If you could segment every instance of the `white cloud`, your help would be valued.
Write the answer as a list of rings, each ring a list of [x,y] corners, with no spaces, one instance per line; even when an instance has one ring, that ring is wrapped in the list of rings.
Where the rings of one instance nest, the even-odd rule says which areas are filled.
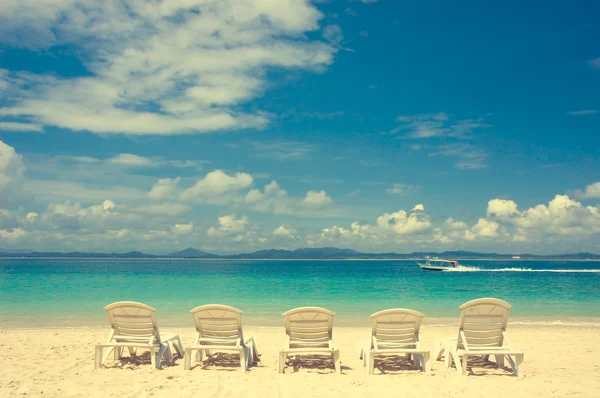
[[[15,228],[11,230],[0,230],[0,238],[8,240],[16,240],[26,236],[26,232],[23,229],[19,228]]]
[[[274,230],[273,235],[279,237],[283,237],[293,239],[297,238],[296,237],[296,230],[292,227],[281,224],[279,227]]]
[[[184,134],[264,127],[270,118],[262,112],[243,113],[238,105],[260,95],[267,87],[266,74],[268,70],[297,68],[319,70],[332,63],[336,48],[322,41],[308,39],[304,33],[317,30],[322,14],[308,0],[263,1],[249,0],[200,0],[156,2],[138,1],[126,2],[73,0],[40,2],[36,0],[3,1],[0,7],[0,40],[15,46],[29,47],[38,51],[65,44],[77,50],[74,54],[81,54],[91,76],[69,78],[49,75],[36,75],[19,72],[0,72],[10,103],[0,113],[12,121],[17,116],[24,123],[98,133],[157,134]]]
[[[415,205],[411,212],[400,210],[396,212],[386,213],[378,217],[375,225],[363,224],[356,221],[351,224],[349,229],[342,227],[336,225],[330,228],[324,228],[319,235],[312,235],[307,238],[313,243],[319,242],[354,243],[359,243],[362,241],[377,245],[387,243],[392,243],[411,235],[411,240],[417,235],[423,234],[432,226],[428,216],[424,211],[423,205]]]
[[[326,194],[324,190],[318,192],[316,191],[308,191],[304,199],[302,200],[301,205],[307,208],[314,209],[322,209],[326,207],[331,205],[333,202],[332,198]]]
[[[160,179],[155,183],[151,189],[147,194],[147,197],[154,200],[163,200],[173,196],[177,189],[178,184],[181,178],[179,177],[172,179],[170,178]]]
[[[207,234],[211,237],[218,237],[233,236],[238,237],[242,236],[248,226],[248,219],[246,215],[238,219],[235,214],[218,217],[218,226],[212,226],[208,229]]]
[[[38,217],[39,216],[38,213],[33,212],[29,212],[26,216],[26,218],[30,223],[34,223]]]
[[[414,190],[417,187],[410,185],[406,184],[394,183],[392,187],[386,189],[386,193],[390,194],[401,195],[405,195]]]
[[[133,154],[123,153],[107,160],[108,163],[122,165],[126,166],[141,167],[151,167],[156,166],[156,163],[151,159],[147,157],[140,156]]]
[[[249,204],[253,204],[261,201],[264,197],[264,195],[257,189],[252,189],[246,194],[245,199],[245,203]]]
[[[600,208],[592,206],[585,206],[566,195],[557,195],[547,205],[541,204],[525,210],[514,209],[513,201],[509,206],[510,212],[490,213],[496,215],[498,219],[509,223],[518,228],[522,237],[533,235],[539,236],[546,235],[555,235],[568,236],[572,238],[590,236],[600,232]],[[498,203],[493,200],[489,202]]]
[[[22,156],[17,153],[13,147],[0,140],[0,205],[11,203],[15,200],[20,187],[25,170],[22,160]]]
[[[190,223],[186,224],[176,224],[172,226],[171,231],[176,235],[185,235],[189,234],[193,231],[194,227],[193,223]]]
[[[589,63],[592,67],[600,69],[600,57],[593,59],[589,61]]]
[[[43,129],[42,125],[29,123],[13,122],[0,122],[0,131],[28,132],[41,132]]]
[[[579,191],[581,190],[576,191],[573,193],[575,197],[583,199],[595,199],[600,198],[600,181],[587,185],[584,191]]]
[[[490,216],[494,216],[499,218],[503,218],[512,216],[518,213],[517,205],[514,201],[510,200],[498,199],[493,199],[488,202],[487,215]]]
[[[83,156],[60,156],[59,159],[64,159],[79,163],[83,163],[87,164],[96,163],[100,162],[100,159],[94,158],[95,157]]]
[[[199,180],[191,187],[186,189],[182,192],[181,197],[184,200],[191,200],[200,201],[204,198],[216,197],[224,194],[228,192],[237,191],[248,187],[252,185],[253,179],[251,175],[246,173],[237,173],[234,175],[229,175],[220,170],[216,170],[209,173],[203,178]]]
[[[498,228],[499,230],[499,225],[497,222],[488,220],[481,217],[476,224],[472,228],[469,235],[467,235],[467,239],[471,240],[476,237],[493,237],[497,236]]]
[[[411,211],[414,212],[421,211],[425,211],[424,205],[422,204],[419,204],[415,205]]]
[[[377,218],[377,226],[383,231],[389,232],[401,235],[418,233],[427,229],[432,225],[427,217],[417,212],[424,212],[424,207],[421,205],[417,205],[410,214],[401,209],[399,212],[387,213]]]
[[[461,221],[457,221],[450,217],[444,222],[444,226],[449,229],[454,230],[463,230],[468,228],[468,227],[466,223]]]

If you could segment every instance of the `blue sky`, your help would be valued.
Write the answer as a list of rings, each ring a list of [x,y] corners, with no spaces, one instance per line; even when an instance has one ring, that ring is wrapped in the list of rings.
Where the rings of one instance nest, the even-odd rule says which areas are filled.
[[[55,0],[40,5],[37,1],[7,1],[0,8],[0,248],[15,249],[165,252],[190,246],[216,252],[315,246],[350,247],[365,251],[468,250],[546,253],[585,251],[600,252],[600,133],[600,46],[600,5],[596,2],[504,2],[500,6],[474,0],[457,5],[442,1],[261,1],[237,0],[146,2]]]

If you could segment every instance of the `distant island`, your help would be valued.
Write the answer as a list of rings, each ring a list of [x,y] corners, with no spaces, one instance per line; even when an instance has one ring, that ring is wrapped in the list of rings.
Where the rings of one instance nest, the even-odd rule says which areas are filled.
[[[464,251],[424,252],[398,253],[391,252],[383,253],[365,253],[350,249],[327,247],[321,248],[304,248],[292,250],[273,249],[230,255],[220,255],[208,253],[194,248],[190,248],[162,255],[150,254],[137,251],[122,253],[67,252],[8,251],[0,249],[0,258],[89,258],[158,259],[162,258],[185,259],[270,259],[274,260],[327,259],[421,259],[429,257],[437,257],[451,259],[486,259],[529,260],[537,259],[556,260],[600,260],[600,255],[592,253],[558,254],[554,255],[512,254],[487,253]]]

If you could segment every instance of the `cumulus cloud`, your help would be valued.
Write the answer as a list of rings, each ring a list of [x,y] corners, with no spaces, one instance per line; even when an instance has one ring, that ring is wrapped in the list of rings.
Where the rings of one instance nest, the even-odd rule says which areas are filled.
[[[487,216],[494,216],[500,218],[504,218],[512,216],[517,214],[518,212],[517,204],[513,200],[495,199],[488,201]]]
[[[171,227],[171,231],[176,235],[185,235],[189,234],[193,231],[194,227],[194,223],[190,223],[186,224],[176,224]]]
[[[180,177],[172,179],[170,178],[160,179],[155,183],[151,189],[147,194],[147,197],[154,200],[163,200],[172,197],[175,192],[176,192]]]
[[[238,191],[242,189],[247,188],[252,185],[253,179],[251,175],[246,173],[237,173],[234,175],[229,175],[220,170],[216,170],[209,173],[203,178],[199,180],[191,187],[184,190],[181,194],[181,199],[186,200],[193,200],[200,201],[204,198],[216,197],[232,191]]]
[[[22,156],[17,153],[13,147],[0,140],[0,205],[5,205],[11,203],[15,200],[20,187],[25,170],[22,159]]]
[[[308,191],[305,197],[301,203],[304,207],[312,209],[321,209],[326,207],[332,204],[333,202],[332,198],[326,194],[324,190],[318,192],[316,191]]]
[[[600,181],[588,185],[583,191],[578,190],[573,193],[575,197],[582,199],[595,199],[600,198]]]
[[[19,228],[15,228],[11,230],[0,230],[0,238],[8,240],[16,240],[21,238],[25,236],[27,234],[26,233],[23,229]]]
[[[246,215],[238,219],[235,214],[232,214],[219,217],[217,227],[211,227],[208,231],[209,236],[221,236],[225,234],[239,233],[243,232],[246,228],[248,224],[248,219]]]
[[[31,126],[52,126],[78,131],[90,131],[95,133],[158,134],[184,134],[264,127],[270,118],[263,112],[257,111],[247,113],[240,110],[239,105],[262,94],[266,88],[266,71],[273,69],[299,69],[320,70],[333,62],[336,46],[320,40],[307,38],[306,33],[319,29],[319,21],[324,15],[308,0],[286,0],[284,4],[272,1],[220,0],[165,1],[161,2],[134,1],[128,2],[73,0],[56,0],[41,3],[35,0],[3,1],[0,7],[0,39],[10,45],[43,51],[63,44],[77,49],[90,73],[86,76],[68,77],[2,71],[0,85],[5,87],[8,105],[0,111],[5,123],[21,122]],[[333,44],[339,36],[329,34]]]
[[[375,224],[362,224],[356,221],[350,224],[350,228],[346,228],[336,225],[330,228],[324,228],[319,235],[309,236],[309,240],[314,243],[319,241],[344,243],[361,242],[361,241],[376,244],[388,243],[393,242],[408,236],[413,236],[421,234],[428,230],[432,225],[428,215],[424,212],[425,208],[422,204],[418,204],[409,212],[402,210],[390,213],[386,213],[378,217]]]
[[[296,231],[293,227],[284,225],[285,224],[281,224],[279,227],[274,230],[273,235],[277,237],[283,237],[293,239],[297,238],[296,237]]]
[[[585,206],[566,195],[557,195],[547,204],[542,204],[523,210],[519,210],[515,202],[511,201],[504,207],[500,207],[500,214],[493,211],[489,213],[518,228],[520,240],[524,240],[527,235],[558,235],[574,237],[590,236],[600,232],[600,208],[593,206]],[[499,203],[497,199],[489,202],[495,206]],[[508,211],[501,211],[507,207]],[[488,212],[490,206],[488,203]]]

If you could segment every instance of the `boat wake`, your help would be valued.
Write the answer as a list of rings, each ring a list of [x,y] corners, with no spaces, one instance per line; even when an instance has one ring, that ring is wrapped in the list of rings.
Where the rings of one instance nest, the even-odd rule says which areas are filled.
[[[593,273],[600,274],[600,269],[543,269],[521,268],[509,268],[489,269],[477,267],[461,266],[456,267],[445,270],[445,272],[522,272],[545,273]]]

